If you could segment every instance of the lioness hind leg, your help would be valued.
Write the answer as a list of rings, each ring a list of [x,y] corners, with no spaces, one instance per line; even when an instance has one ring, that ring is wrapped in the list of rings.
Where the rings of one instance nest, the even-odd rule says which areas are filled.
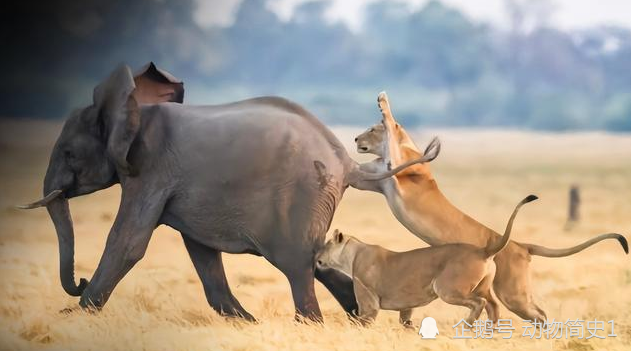
[[[435,293],[444,301],[450,304],[468,307],[471,311],[469,315],[465,320],[468,324],[472,324],[480,315],[486,304],[486,299],[477,295],[469,290],[460,288],[449,284],[441,284],[437,281],[434,285]]]
[[[534,302],[532,296],[532,284],[530,274],[530,256],[525,249],[517,245],[511,243],[507,248],[495,256],[496,270],[496,274],[493,283],[493,289],[498,298],[508,309],[524,319],[542,321],[546,321],[546,313],[538,306]]]
[[[372,323],[376,317],[380,308],[379,304],[379,300],[375,293],[369,290],[362,282],[355,278],[354,277],[353,282],[354,290],[358,305],[358,309],[357,313],[359,322],[364,326],[366,326]]]
[[[409,328],[414,328],[413,322],[411,321],[411,317],[413,313],[413,309],[409,308],[411,309],[401,310],[399,314],[399,321],[404,327]]]
[[[471,324],[477,319],[478,319],[486,305],[486,299],[479,296],[464,297],[456,295],[440,295],[441,299],[446,302],[450,304],[468,307],[471,310],[469,316],[465,319],[466,323]]]
[[[495,271],[493,269],[493,272],[487,275],[474,290],[474,294],[483,298],[487,301],[485,308],[489,320],[490,320],[496,325],[499,318],[499,305],[497,299],[492,295],[491,288],[494,275]]]
[[[498,301],[494,298],[489,290],[487,293],[484,293],[480,295],[487,301],[485,308],[488,318],[494,323],[492,324],[496,326],[499,318],[499,306]]]
[[[547,319],[545,312],[540,308],[532,301],[528,301],[522,302],[513,300],[507,307],[516,314],[525,320],[535,321],[544,323]]]
[[[493,272],[492,268],[488,266],[486,262],[478,260],[474,257],[461,258],[459,259],[453,258],[449,263],[434,280],[433,289],[437,296],[447,303],[467,307],[471,310],[470,315],[466,318],[466,322],[470,324],[478,318],[485,307],[487,302],[485,298],[479,295],[478,290],[490,285],[490,278]]]

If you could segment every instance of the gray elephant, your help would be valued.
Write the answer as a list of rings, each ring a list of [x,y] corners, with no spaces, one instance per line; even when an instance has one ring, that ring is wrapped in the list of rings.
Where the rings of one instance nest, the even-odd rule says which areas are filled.
[[[337,271],[315,271],[314,255],[322,245],[337,205],[347,187],[369,188],[372,181],[389,177],[411,164],[432,160],[426,157],[389,171],[367,174],[351,159],[338,139],[312,115],[295,103],[276,97],[264,97],[216,106],[190,106],[168,101],[181,102],[182,88],[179,82],[165,72],[149,67],[153,74],[164,78],[158,88],[133,76],[128,66],[120,65],[105,82],[95,88],[93,105],[76,111],[68,118],[54,147],[44,181],[44,198],[24,207],[31,208],[46,206],[57,232],[59,243],[61,284],[68,294],[80,297],[81,307],[99,309],[105,304],[118,282],[144,255],[152,233],[158,225],[165,224],[179,231],[203,285],[209,304],[221,314],[254,320],[230,292],[222,263],[221,252],[260,254],[286,275],[290,284],[297,314],[321,321],[321,315],[314,291],[314,276],[324,284],[348,312],[357,308],[350,279]],[[77,286],[74,277],[74,232],[67,199],[104,189],[118,183],[122,189],[121,203],[98,267],[89,283],[83,278]]]

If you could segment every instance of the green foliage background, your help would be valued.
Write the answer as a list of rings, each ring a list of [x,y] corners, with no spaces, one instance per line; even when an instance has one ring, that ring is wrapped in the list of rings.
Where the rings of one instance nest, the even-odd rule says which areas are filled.
[[[503,30],[473,22],[456,10],[433,0],[417,11],[411,11],[402,3],[387,1],[371,3],[366,10],[361,30],[353,33],[345,25],[328,23],[323,16],[329,3],[322,1],[302,4],[289,22],[282,21],[267,8],[264,0],[244,0],[239,7],[234,23],[226,28],[202,28],[192,19],[197,5],[191,0],[97,0],[75,1],[52,0],[47,2],[29,1],[6,5],[2,26],[3,53],[0,58],[4,69],[1,90],[0,117],[63,118],[72,108],[90,103],[92,87],[121,61],[137,67],[151,60],[185,81],[187,103],[219,103],[261,95],[283,95],[304,105],[329,124],[365,125],[376,120],[375,98],[378,92],[385,89],[389,92],[399,118],[407,125],[517,127],[550,130],[603,129],[615,131],[631,131],[631,32],[625,28],[601,27],[566,33],[542,24],[529,31]]]

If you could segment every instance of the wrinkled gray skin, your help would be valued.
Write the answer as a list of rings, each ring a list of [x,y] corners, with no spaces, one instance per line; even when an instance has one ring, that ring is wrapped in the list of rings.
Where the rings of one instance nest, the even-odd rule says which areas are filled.
[[[322,245],[336,207],[348,185],[364,188],[374,179],[382,179],[398,172],[400,168],[380,174],[363,173],[333,134],[313,116],[296,104],[280,98],[266,97],[217,106],[189,106],[176,103],[139,104],[131,72],[127,66],[120,66],[104,84],[95,89],[93,105],[75,112],[66,122],[53,150],[44,183],[45,198],[26,207],[46,205],[59,237],[61,283],[67,294],[80,297],[81,307],[102,308],[121,279],[144,255],[153,230],[160,224],[165,224],[179,231],[204,287],[209,304],[221,314],[253,319],[231,293],[223,268],[221,252],[260,254],[285,274],[289,281],[297,313],[319,321],[321,315],[314,291],[313,275],[325,284],[347,311],[357,308],[350,279],[337,271],[314,271],[314,255]],[[110,232],[99,265],[89,283],[83,278],[77,287],[74,277],[74,233],[67,199],[106,188],[119,182],[122,189],[120,208]]]

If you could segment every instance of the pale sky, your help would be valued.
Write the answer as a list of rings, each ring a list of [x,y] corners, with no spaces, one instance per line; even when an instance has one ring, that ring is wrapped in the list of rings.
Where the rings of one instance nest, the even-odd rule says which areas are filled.
[[[576,29],[605,24],[623,26],[631,29],[631,0],[550,0],[554,5],[554,11],[549,17],[549,24],[562,29]],[[504,0],[441,0],[442,2],[460,10],[473,20],[490,23],[502,27],[507,27],[507,18],[504,4]],[[232,22],[238,6],[242,0],[195,0],[198,4],[198,9],[195,15],[195,20],[202,26],[229,26]],[[343,21],[353,30],[358,30],[362,24],[361,10],[365,5],[376,0],[330,0],[332,5],[327,11],[326,16],[331,22]],[[295,6],[308,0],[267,0],[268,7],[275,12],[284,20],[290,19]],[[410,9],[416,9],[424,5],[429,0],[392,0],[410,4]]]

